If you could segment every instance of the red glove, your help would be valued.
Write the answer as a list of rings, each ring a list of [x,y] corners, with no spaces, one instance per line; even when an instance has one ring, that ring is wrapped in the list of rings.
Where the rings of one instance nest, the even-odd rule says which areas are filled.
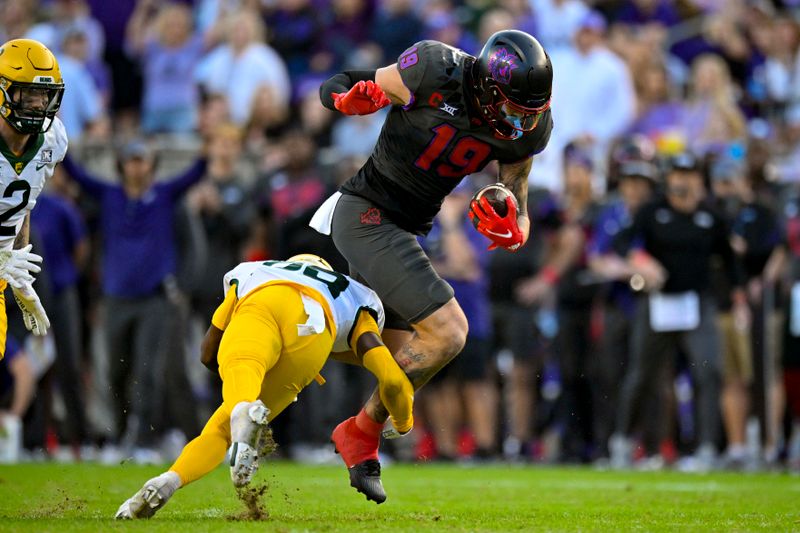
[[[334,103],[335,108],[344,114],[349,115],[364,115],[373,113],[382,108],[388,106],[391,102],[380,87],[372,81],[359,81],[347,93],[331,93]]]
[[[506,197],[506,203],[508,211],[505,217],[499,216],[486,197],[482,197],[478,200],[472,200],[470,204],[469,217],[478,231],[493,242],[488,249],[492,250],[498,247],[502,247],[510,251],[515,251],[523,244],[523,236],[517,222],[517,205],[514,197]]]

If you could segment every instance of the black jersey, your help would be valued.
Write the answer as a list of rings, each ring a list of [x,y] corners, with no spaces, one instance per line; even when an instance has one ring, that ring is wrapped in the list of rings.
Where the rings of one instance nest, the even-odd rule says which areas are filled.
[[[342,186],[342,192],[362,196],[377,205],[399,226],[414,233],[423,234],[428,232],[445,196],[451,192],[464,176],[482,170],[492,159],[504,163],[518,162],[542,151],[548,142],[552,126],[552,120],[549,110],[541,118],[536,129],[516,140],[496,138],[494,130],[479,117],[469,95],[469,74],[474,58],[462,51],[439,42],[422,41],[405,51],[397,60],[402,80],[413,96],[408,106],[392,106],[371,156],[359,172]]]
[[[729,242],[729,230],[723,218],[715,211],[707,206],[701,205],[692,213],[683,213],[672,208],[666,198],[660,198],[640,209],[636,214],[631,232],[635,245],[640,246],[661,263],[669,275],[662,290],[666,293],[674,293],[688,291],[704,292],[710,288],[711,263],[712,256],[717,255],[721,258],[733,286],[742,287],[744,277],[740,262],[734,255]]]

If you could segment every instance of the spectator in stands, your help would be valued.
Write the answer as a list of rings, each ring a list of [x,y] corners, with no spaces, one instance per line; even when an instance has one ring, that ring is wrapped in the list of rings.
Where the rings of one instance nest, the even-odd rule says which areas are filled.
[[[664,151],[670,151],[665,147],[677,137],[682,142],[681,124],[684,109],[682,103],[675,99],[675,90],[671,85],[665,65],[659,61],[653,61],[639,70],[636,78],[637,84],[638,105],[636,118],[630,128],[630,132],[634,134],[643,134]]]
[[[486,239],[476,232],[466,214],[474,189],[473,182],[468,179],[446,198],[431,230],[423,244],[430,255],[435,269],[453,288],[457,299],[464,310],[469,324],[467,340],[461,354],[433,378],[424,392],[429,430],[434,434],[439,460],[455,460],[459,455],[459,441],[462,428],[469,430],[475,442],[474,459],[487,459],[496,454],[496,425],[497,394],[489,375],[489,363],[492,353],[491,337],[492,330],[487,268],[489,259]]]
[[[274,216],[278,222],[284,222],[304,212],[317,206],[325,193],[326,188],[319,171],[315,157],[315,147],[309,135],[296,128],[287,132],[282,139],[280,147],[282,165],[265,180],[268,188],[265,192],[269,199]]]
[[[748,455],[746,445],[746,425],[750,410],[750,387],[753,381],[754,353],[762,360],[767,361],[767,348],[762,340],[767,339],[772,310],[764,310],[763,293],[765,284],[774,284],[775,280],[765,279],[765,268],[781,240],[778,222],[772,210],[756,202],[755,194],[744,173],[745,169],[742,161],[727,154],[718,159],[712,166],[711,175],[714,195],[732,230],[731,246],[743,264],[749,303],[754,313],[753,328],[748,328],[749,324],[736,323],[730,299],[730,285],[724,276],[719,276],[718,304],[720,308],[719,325],[722,343],[723,380],[722,399],[722,411],[727,440],[726,462],[728,467],[737,468],[753,465],[757,458]]]
[[[514,28],[517,21],[511,13],[504,9],[494,9],[484,13],[481,17],[479,21],[478,38],[480,42],[486,42],[495,32],[510,28]],[[535,32],[531,31],[529,33],[533,34]]]
[[[728,232],[724,219],[702,203],[705,193],[701,168],[696,156],[682,152],[672,158],[666,180],[666,195],[637,211],[631,233],[634,244],[630,255],[631,265],[642,277],[647,295],[641,297],[637,303],[629,365],[620,395],[616,432],[609,444],[613,466],[623,467],[631,465],[633,449],[633,430],[645,400],[655,389],[661,371],[675,356],[679,346],[688,358],[694,386],[698,417],[697,423],[698,447],[695,455],[684,464],[687,469],[704,471],[714,467],[719,424],[720,348],[716,304],[710,293],[711,256],[719,254],[728,269],[733,288],[734,315],[743,322],[749,321],[741,268],[728,242]]]
[[[34,21],[34,12],[35,4],[28,0],[11,0],[3,3],[0,7],[0,38],[5,42],[12,39],[25,38]]]
[[[636,98],[629,72],[624,62],[605,46],[605,36],[606,22],[598,12],[590,12],[581,21],[574,39],[574,48],[561,48],[551,52],[554,69],[553,103],[552,107],[554,122],[560,125],[554,130],[549,144],[543,155],[539,170],[531,175],[535,179],[547,180],[546,184],[555,191],[562,187],[561,175],[563,171],[562,152],[567,143],[576,140],[593,143],[593,158],[597,161],[603,160],[612,139],[626,131],[634,117]]]
[[[48,183],[48,188],[37,200],[37,206],[31,216],[31,224],[41,238],[42,252],[49,274],[51,299],[48,311],[54,333],[56,354],[54,365],[54,380],[63,397],[67,413],[67,435],[63,435],[62,443],[77,447],[81,445],[90,446],[90,432],[87,420],[82,359],[82,313],[77,286],[81,270],[85,267],[89,256],[89,242],[86,228],[82,215],[69,197],[67,179],[62,168],[58,167]]]
[[[126,24],[134,9],[137,0],[122,0],[111,2],[104,0],[87,0],[92,14],[105,31],[105,51],[103,58],[111,73],[111,85],[113,89],[109,103],[109,108],[112,112],[113,126],[116,134],[132,135],[139,122],[138,111],[141,98],[141,78],[135,62],[129,58],[125,46]]]
[[[677,24],[680,19],[674,3],[668,0],[625,0],[614,18],[616,22],[637,26],[641,26],[653,24],[659,24],[663,26],[671,26]]]
[[[551,54],[558,49],[571,47],[575,33],[579,30],[582,23],[589,12],[589,8],[582,0],[531,0],[535,16],[540,23],[536,36],[542,44]]]
[[[319,70],[331,72],[338,72],[347,68],[360,68],[353,64],[354,57],[363,44],[367,43],[370,36],[375,4],[373,0],[332,0],[325,3],[321,11],[322,29],[317,42],[317,52],[311,63]],[[375,57],[376,63],[380,57]]]
[[[206,91],[226,96],[232,121],[239,126],[245,125],[250,118],[254,100],[260,88],[267,86],[273,106],[281,110],[287,109],[291,94],[291,88],[287,69],[281,57],[271,48],[264,44],[265,28],[257,12],[246,10],[240,10],[230,16],[226,22],[227,42],[210,52],[198,68],[197,79]]]
[[[297,112],[300,127],[312,136],[316,144],[321,148],[332,147],[332,142],[331,130],[334,122],[335,114],[322,105],[319,96],[318,87],[314,87],[301,94]]]
[[[512,28],[527,32],[533,35],[537,35],[538,31],[537,19],[534,13],[532,3],[528,0],[500,0],[497,5],[501,10],[507,12],[511,17],[513,22],[503,27],[496,26],[498,31],[503,29]],[[479,41],[485,42],[484,37],[488,38],[491,34],[484,31],[484,27],[481,27],[479,31]],[[484,20],[488,14],[491,18],[492,10],[486,12],[481,18],[480,24],[484,26]]]
[[[189,192],[186,199],[189,209],[200,218],[210,251],[201,273],[192,294],[195,308],[206,324],[219,304],[219,280],[231,269],[241,261],[243,240],[247,234],[250,222],[254,215],[254,206],[251,202],[243,177],[248,170],[241,165],[243,134],[241,129],[229,123],[217,126],[210,138],[208,167],[205,178]]]
[[[301,79],[311,68],[311,61],[322,27],[320,23],[320,10],[314,6],[312,0],[279,0],[269,7],[265,17],[265,21],[269,30],[269,37],[268,41],[285,62],[293,83]]]
[[[129,52],[140,60],[144,77],[141,128],[144,133],[171,133],[188,134],[196,127],[199,98],[193,75],[195,68],[202,56],[204,49],[211,43],[213,28],[204,35],[193,30],[192,14],[190,8],[182,4],[167,4],[161,7],[150,0],[139,1],[128,23],[126,40]]]
[[[381,64],[393,63],[410,44],[420,40],[422,23],[414,9],[414,0],[380,0],[370,39],[379,45],[383,53]]]
[[[27,37],[38,40],[50,48],[59,58],[67,33],[77,31],[85,35],[87,42],[87,61],[93,62],[101,59],[105,48],[105,35],[101,24],[93,17],[89,6],[85,0],[53,0],[48,19],[30,28]]]
[[[655,163],[655,146],[645,137],[637,135],[625,138],[613,149],[611,177],[616,181],[617,196],[610,199],[598,216],[588,249],[588,263],[592,272],[602,280],[611,280],[612,284],[604,296],[602,343],[589,365],[592,377],[593,425],[598,459],[608,459],[607,442],[614,429],[618,393],[630,353],[631,329],[635,311],[635,296],[630,282],[635,272],[626,261],[630,244],[629,233],[635,216],[639,209],[651,200],[659,180],[659,173]],[[632,285],[639,290],[637,283]]]
[[[230,123],[230,113],[228,107],[228,101],[223,95],[203,92],[201,95],[200,105],[198,115],[197,133],[202,138],[210,138],[216,128],[221,124]]]
[[[380,111],[369,115],[357,116],[347,120],[340,120],[333,125],[331,136],[331,146],[340,157],[369,157],[381,131],[386,115],[389,111]]]
[[[64,33],[63,51],[59,58],[59,63],[65,83],[70,85],[70,91],[64,93],[59,115],[63,122],[70,140],[77,143],[85,134],[88,138],[98,139],[107,135],[109,130],[109,124],[104,112],[104,99],[98,88],[94,79],[84,62],[85,52],[87,45],[86,35],[77,27]]]
[[[581,235],[581,249],[560,278],[557,290],[557,303],[559,326],[556,353],[562,381],[562,391],[560,415],[565,427],[562,449],[562,459],[572,462],[584,462],[591,459],[593,441],[591,399],[592,386],[590,368],[591,354],[595,352],[596,340],[590,327],[592,310],[601,285],[589,279],[587,268],[586,243],[590,243],[600,206],[596,201],[592,182],[595,173],[594,164],[587,144],[578,143],[567,144],[564,156],[564,183],[562,199],[562,208],[566,222],[580,229]]]
[[[532,234],[526,246],[514,253],[498,250],[490,255],[490,282],[496,351],[505,349],[510,351],[513,358],[513,367],[506,370],[504,377],[507,383],[505,412],[507,417],[508,433],[503,445],[503,453],[510,460],[529,459],[532,444],[539,377],[545,360],[553,355],[553,345],[558,329],[555,305],[555,291],[560,278],[581,252],[583,238],[578,226],[564,224],[563,214],[554,196],[545,189],[531,188],[528,198],[528,211],[532,224],[539,229]]]
[[[728,68],[723,60],[718,55],[706,54],[697,58],[692,66],[692,75],[688,101],[685,106],[682,122],[683,136],[687,143],[687,148],[701,155],[711,151],[717,151],[734,141],[743,141],[746,133],[744,116],[736,103],[734,86],[731,80]]]
[[[459,22],[452,10],[452,8],[447,10],[431,12],[427,17],[423,19],[424,27],[424,38],[439,41],[465,51],[473,55],[479,54],[481,47],[481,43],[464,27]]]
[[[164,182],[154,183],[155,158],[150,148],[142,141],[133,141],[123,146],[118,159],[121,175],[121,184],[113,184],[90,175],[69,157],[64,162],[65,171],[80,185],[83,192],[100,203],[103,265],[104,325],[106,331],[111,371],[111,384],[114,396],[118,440],[127,433],[133,447],[133,458],[138,462],[158,462],[160,458],[154,448],[157,436],[150,427],[157,427],[163,406],[165,366],[174,354],[168,353],[170,332],[176,318],[169,297],[177,285],[174,278],[177,266],[177,255],[174,228],[175,209],[186,190],[201,179],[206,169],[205,158],[198,159],[184,174]]]
[[[783,331],[783,383],[786,400],[787,416],[792,422],[792,432],[787,448],[787,463],[792,472],[800,472],[800,196],[796,187],[784,210],[786,238],[787,266],[783,297],[786,302],[786,315]]]
[[[767,111],[773,118],[787,120],[791,113],[800,105],[797,101],[800,96],[800,85],[797,81],[800,74],[800,33],[796,22],[787,18],[783,18],[773,21],[767,26],[768,40],[765,48],[766,58],[759,74],[765,90],[767,99]]]

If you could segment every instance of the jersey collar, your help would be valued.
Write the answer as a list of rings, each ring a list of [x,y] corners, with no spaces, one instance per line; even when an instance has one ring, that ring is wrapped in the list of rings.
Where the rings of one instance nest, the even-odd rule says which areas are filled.
[[[4,139],[0,135],[0,152],[7,160],[11,165],[17,175],[21,174],[25,167],[34,157],[38,152],[44,142],[45,133],[40,133],[28,142],[28,148],[19,156],[13,153],[8,147]]]

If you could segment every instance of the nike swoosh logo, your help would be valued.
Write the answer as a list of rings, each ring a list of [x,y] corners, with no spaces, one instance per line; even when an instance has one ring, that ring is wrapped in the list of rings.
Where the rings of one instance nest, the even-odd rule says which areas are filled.
[[[512,234],[510,230],[507,230],[507,232],[502,234],[493,232],[490,230],[485,230],[489,233],[498,237],[503,238],[509,238],[513,235]]]
[[[37,163],[36,167],[36,171],[38,171],[42,169],[42,168],[46,166],[46,163],[39,165]]]

